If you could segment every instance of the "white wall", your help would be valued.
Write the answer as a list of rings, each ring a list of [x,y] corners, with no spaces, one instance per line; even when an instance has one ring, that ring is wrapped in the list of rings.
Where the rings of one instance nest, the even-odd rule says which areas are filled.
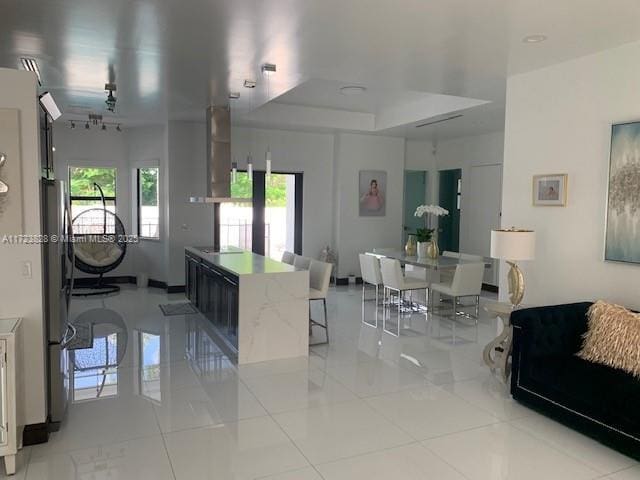
[[[264,169],[264,153],[268,146],[272,153],[274,171],[304,172],[303,225],[303,255],[316,258],[324,247],[328,245],[337,250],[340,258],[339,277],[345,277],[351,273],[360,274],[357,254],[369,248],[384,246],[399,246],[401,241],[404,158],[404,139],[391,137],[340,133],[338,134],[232,127],[232,154],[240,168],[245,168],[247,155],[250,149],[254,159],[254,168]],[[358,186],[358,171],[367,169],[384,170],[388,173],[386,217],[359,217]]]
[[[24,408],[26,425],[44,422],[46,415],[45,342],[43,312],[42,269],[41,246],[36,244],[28,245],[5,244],[0,242],[0,317],[23,317],[23,377],[25,393]],[[23,221],[25,234],[37,235],[41,233],[40,206],[40,179],[41,175],[38,124],[37,90],[35,76],[29,72],[5,69],[0,69],[0,108],[11,108],[19,110],[22,177]],[[30,278],[22,276],[22,262],[31,262],[32,274]]]
[[[490,240],[490,229],[500,226],[501,169],[503,160],[504,132],[500,131],[481,135],[462,137],[440,142],[434,145],[431,141],[407,140],[405,168],[415,170],[428,170],[428,202],[438,203],[438,171],[450,169],[462,169],[462,194],[460,224],[460,252],[489,256]],[[484,282],[494,285],[498,284],[498,269],[493,267],[486,272]]]
[[[526,304],[549,304],[582,300],[606,299],[640,309],[640,266],[603,262],[608,167],[611,124],[640,119],[640,67],[637,60],[640,56],[640,43],[634,43],[507,79],[506,130],[503,201],[503,225],[533,228],[537,234],[536,260],[523,263],[527,283]],[[564,172],[569,175],[567,208],[532,207],[532,175]]]
[[[137,188],[134,170],[142,167],[159,166],[159,199],[160,211],[159,240],[141,239],[139,243],[130,246],[131,264],[133,270],[132,275],[138,272],[144,272],[148,274],[149,278],[160,281],[167,281],[167,264],[165,250],[167,225],[166,224],[167,192],[164,181],[167,174],[166,149],[165,133],[167,129],[163,126],[152,126],[148,127],[126,128],[125,133],[129,169],[132,173],[131,183],[132,195],[130,208],[135,229],[136,216],[136,206],[133,200]]]
[[[184,286],[184,246],[213,245],[213,204],[189,204],[189,196],[206,196],[207,189],[206,160],[206,123],[170,121],[168,125],[167,145],[168,159],[167,189],[168,195],[168,244],[167,285],[172,286]]]
[[[53,143],[56,149],[54,156],[54,173],[57,179],[68,181],[69,167],[113,167],[117,168],[116,187],[116,213],[121,220],[127,234],[133,234],[137,233],[132,229],[132,196],[131,173],[128,158],[125,133],[112,130],[102,131],[99,126],[93,126],[88,131],[81,125],[71,130],[66,123],[54,123],[53,138]],[[107,275],[113,276],[122,275],[131,275],[134,270],[131,252],[128,251],[122,263]],[[76,270],[77,277],[89,277],[93,276]]]
[[[437,183],[438,179],[437,170],[437,162],[436,151],[431,141],[407,140],[405,146],[405,169],[410,170],[427,171],[427,181],[425,201],[428,203],[437,203]]]
[[[400,247],[402,242],[404,165],[405,161],[405,140],[402,138],[341,133],[336,135],[336,183],[337,195],[335,209],[335,217],[339,258],[339,277],[344,277],[351,274],[360,275],[358,253],[377,247]],[[383,170],[387,172],[386,212],[385,217],[359,217],[359,170]]]
[[[490,255],[490,230],[500,226],[500,201],[502,185],[502,166],[504,155],[504,132],[500,131],[481,135],[462,137],[437,143],[436,156],[438,170],[462,169],[462,192],[460,218],[460,252],[486,256]],[[484,282],[498,286],[498,264],[494,261],[494,266],[486,272]]]
[[[336,247],[332,240],[333,218],[333,197],[332,193],[334,134],[310,133],[294,131],[258,129],[239,127],[232,127],[232,158],[236,158],[240,168],[246,168],[246,158],[250,149],[254,159],[254,168],[264,170],[264,154],[269,147],[272,153],[272,167],[274,171],[293,172],[304,172],[303,189],[303,255],[317,258],[321,250],[328,245]]]

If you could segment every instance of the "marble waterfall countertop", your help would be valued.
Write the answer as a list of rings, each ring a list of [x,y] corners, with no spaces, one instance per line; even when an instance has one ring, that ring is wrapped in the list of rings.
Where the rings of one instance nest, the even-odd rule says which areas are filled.
[[[223,249],[219,252],[214,252],[212,247],[184,247],[187,252],[200,258],[213,266],[223,269],[238,276],[260,274],[289,273],[299,271],[294,266],[270,259],[266,257],[234,247],[230,247]]]

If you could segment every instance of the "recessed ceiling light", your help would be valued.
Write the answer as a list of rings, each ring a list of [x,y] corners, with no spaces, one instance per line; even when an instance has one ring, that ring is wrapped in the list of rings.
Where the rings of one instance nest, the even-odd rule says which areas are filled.
[[[344,95],[357,95],[366,92],[366,87],[357,85],[349,85],[340,88],[340,93]]]
[[[547,36],[540,34],[536,34],[532,35],[529,35],[523,38],[523,43],[530,43],[528,44],[535,43],[539,43],[544,41],[547,40]]]
[[[244,82],[244,87],[247,88],[255,88],[256,86],[256,82],[257,81],[253,80],[246,79]]]
[[[230,92],[229,94],[229,98],[232,99],[239,99],[241,94],[239,93],[241,92]]]

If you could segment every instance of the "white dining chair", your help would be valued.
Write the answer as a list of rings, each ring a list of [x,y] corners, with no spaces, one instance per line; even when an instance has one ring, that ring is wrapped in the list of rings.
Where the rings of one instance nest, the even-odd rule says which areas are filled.
[[[288,251],[284,251],[282,255],[282,260],[281,258],[282,263],[285,263],[290,265],[294,265],[295,255],[294,253]]]
[[[379,302],[379,287],[383,284],[380,266],[380,260],[375,255],[359,254],[362,282],[362,301],[365,302],[365,291],[366,285],[371,285],[375,287],[375,299],[377,305]]]
[[[451,268],[452,269],[444,269],[440,271],[439,277],[439,283],[450,283],[453,281],[453,277],[455,270]],[[442,254],[443,257],[460,259],[461,255],[459,252],[448,251],[443,251]]]
[[[384,289],[383,300],[388,309],[391,303],[392,292],[396,292],[397,298],[398,320],[398,330],[397,335],[400,335],[400,317],[402,309],[402,297],[404,292],[416,290],[425,290],[425,294],[427,299],[429,298],[429,284],[427,281],[405,276],[402,272],[401,264],[397,259],[381,258],[380,261],[381,271]],[[386,329],[386,313],[383,317],[383,329],[389,333],[395,334]],[[389,296],[389,302],[386,301]]]
[[[464,263],[457,265],[451,284],[447,283],[439,283],[431,285],[431,291],[430,306],[433,312],[433,295],[435,292],[452,298],[452,307],[454,318],[459,312],[457,311],[458,303],[458,299],[462,297],[475,297],[475,316],[471,316],[476,319],[476,324],[479,313],[479,301],[482,287],[482,283],[484,272],[484,263]]]
[[[297,268],[304,270],[309,270],[310,266],[312,260],[310,258],[302,256],[296,254],[295,256],[293,265]]]
[[[484,262],[484,257],[480,255],[469,254],[461,253],[460,255],[460,259],[462,260],[476,262]]]
[[[329,332],[326,299],[329,287],[333,265],[332,264],[314,260],[311,259],[309,269],[309,280],[310,284],[309,295],[309,326],[310,334],[312,334],[312,327],[317,326],[325,329],[326,341],[314,343],[310,345],[317,345],[329,343]],[[319,322],[311,318],[311,301],[323,301],[324,319],[324,323]]]

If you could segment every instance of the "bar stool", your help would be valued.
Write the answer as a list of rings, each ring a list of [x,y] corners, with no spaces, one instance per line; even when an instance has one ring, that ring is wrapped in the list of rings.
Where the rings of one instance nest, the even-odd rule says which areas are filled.
[[[328,322],[326,299],[329,287],[333,265],[329,263],[311,260],[309,268],[309,280],[310,284],[309,295],[309,329],[311,335],[313,326],[322,327],[325,331],[326,337],[326,341],[322,342],[317,342],[309,345],[317,345],[329,343]],[[324,312],[324,324],[314,320],[311,317],[311,301],[322,300]]]
[[[295,255],[294,253],[288,251],[284,251],[282,255],[282,260],[281,258],[282,263],[285,263],[290,265],[294,265]]]

